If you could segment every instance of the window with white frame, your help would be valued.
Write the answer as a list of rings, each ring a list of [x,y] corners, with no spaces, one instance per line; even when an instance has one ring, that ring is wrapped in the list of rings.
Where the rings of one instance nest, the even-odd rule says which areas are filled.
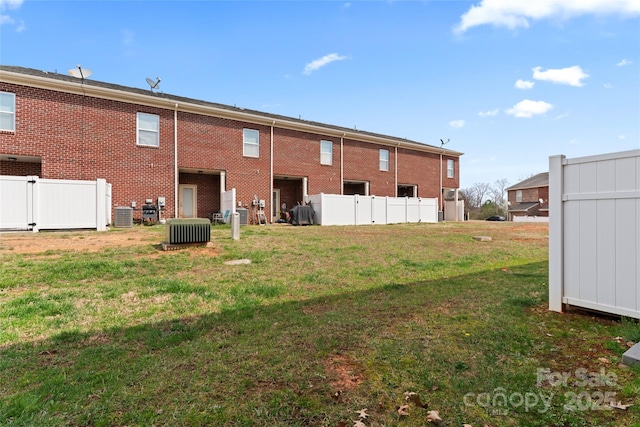
[[[137,145],[155,147],[159,147],[159,115],[144,113],[139,112],[137,115]]]
[[[243,129],[243,155],[249,157],[259,157],[259,131],[251,129]]]
[[[453,159],[448,159],[447,162],[447,178],[454,178],[455,176],[455,163]]]
[[[389,150],[384,149],[380,149],[379,153],[379,169],[382,171],[388,171],[389,169]]]
[[[516,193],[516,202],[520,203],[521,201],[522,203],[522,190],[517,190]]]
[[[320,163],[323,165],[332,165],[332,148],[333,144],[331,141],[321,140],[320,145]]]
[[[8,92],[0,92],[0,130],[14,132],[15,130],[15,94]]]

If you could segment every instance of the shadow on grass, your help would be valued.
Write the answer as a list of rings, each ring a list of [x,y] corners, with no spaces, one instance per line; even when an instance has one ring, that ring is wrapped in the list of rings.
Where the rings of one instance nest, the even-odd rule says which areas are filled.
[[[395,420],[395,408],[406,388],[442,390],[442,396],[433,401],[450,406],[450,420],[479,423],[487,418],[461,406],[462,396],[470,390],[499,386],[528,387],[536,380],[534,374],[521,379],[523,366],[536,366],[529,358],[536,349],[536,331],[527,308],[546,304],[547,263],[543,262],[520,266],[506,272],[498,269],[464,276],[402,285],[392,284],[374,290],[347,293],[310,300],[264,304],[248,295],[218,313],[87,333],[70,331],[40,342],[10,345],[0,349],[0,393],[4,396],[0,405],[0,424],[15,425],[336,425],[339,421],[354,418],[352,410],[378,405],[370,412],[389,423]],[[339,401],[332,398],[340,381],[330,367],[337,354],[349,358],[351,375],[359,375],[365,383],[343,394]],[[514,414],[515,424],[544,425],[527,423],[529,414]]]

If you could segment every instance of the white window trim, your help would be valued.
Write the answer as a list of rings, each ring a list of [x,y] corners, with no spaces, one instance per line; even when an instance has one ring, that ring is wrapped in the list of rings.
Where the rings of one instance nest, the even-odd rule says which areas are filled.
[[[522,202],[522,198],[523,194],[522,190],[516,190],[516,201],[517,203],[521,203]]]
[[[160,124],[159,115],[155,114],[148,113],[142,112],[138,112],[136,119],[137,120],[136,127],[136,144],[139,146],[152,147],[159,148],[160,137],[159,139]],[[141,115],[143,115],[151,117],[155,117],[157,121],[157,129],[147,129],[141,128],[140,123],[140,119]],[[147,144],[140,141],[140,131],[148,132],[156,134],[156,144]]]
[[[447,178],[454,178],[455,176],[455,161],[452,159],[447,159]]]
[[[254,129],[244,128],[243,131],[243,156],[248,157],[259,158],[259,151],[260,145],[259,143],[260,139],[259,131]],[[246,136],[247,131],[251,132],[255,132],[257,141],[256,143],[250,142],[247,141]],[[253,146],[257,148],[257,153],[256,155],[252,154],[247,154],[247,146]]]
[[[323,165],[332,165],[333,163],[333,142],[331,141],[325,140],[321,140],[320,145],[320,164]],[[328,144],[329,150],[328,152],[323,151],[323,145],[324,147],[327,143]],[[328,161],[323,160],[326,157],[328,157]]]
[[[12,111],[0,111],[0,115],[10,115],[12,119],[11,122],[11,129],[0,128],[0,131],[15,132],[16,122],[16,98],[15,93],[2,91],[0,94],[4,96],[7,95],[12,99]]]
[[[390,162],[389,150],[384,149],[380,149],[379,154],[379,167],[380,171],[389,171],[389,160]],[[386,152],[386,159],[383,159],[383,152]]]

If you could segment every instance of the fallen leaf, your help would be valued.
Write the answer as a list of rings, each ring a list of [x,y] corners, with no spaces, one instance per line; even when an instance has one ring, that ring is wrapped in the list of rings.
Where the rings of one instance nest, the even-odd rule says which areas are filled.
[[[403,405],[399,407],[397,411],[400,417],[401,416],[407,416],[410,414],[405,410],[409,409],[409,405]]]
[[[348,422],[344,421],[340,421],[336,426],[337,427],[348,427]]]
[[[461,427],[474,427],[472,425],[468,424],[463,424],[463,426]]]
[[[635,344],[634,342],[630,341],[629,340],[626,344],[628,348],[630,348],[634,346]]]
[[[604,357],[601,357],[597,360],[603,363],[608,364],[610,363],[610,360]]]
[[[439,424],[442,420],[440,416],[438,411],[432,410],[427,413],[427,421],[435,424]]]
[[[366,419],[369,415],[366,413],[367,409],[367,408],[354,412],[358,413],[360,418],[362,419]]]
[[[613,408],[619,409],[622,410],[627,410],[628,407],[633,406],[630,404],[625,405],[620,401],[616,402],[618,403],[614,403],[610,402],[609,405]]]
[[[438,390],[438,386],[434,384],[433,386],[432,384],[431,391],[435,391]]]
[[[361,420],[357,420],[355,421],[354,422],[353,427],[366,427],[366,423],[365,425]]]
[[[404,393],[405,399],[406,401],[414,403],[417,407],[425,409],[427,408],[427,405],[422,403],[418,394],[414,392],[406,392]]]

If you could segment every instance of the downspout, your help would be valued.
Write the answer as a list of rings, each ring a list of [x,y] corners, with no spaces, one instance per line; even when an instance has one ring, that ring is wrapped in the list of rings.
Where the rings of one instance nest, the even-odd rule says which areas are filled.
[[[398,197],[398,148],[400,144],[399,143],[395,146],[394,161],[395,165],[394,166],[394,175],[395,184],[394,197]]]
[[[174,218],[178,218],[178,187],[179,183],[178,164],[178,138],[177,133],[178,129],[177,120],[177,115],[178,105],[176,102],[174,112]]]
[[[274,164],[273,160],[274,144],[274,129],[275,119],[272,123],[270,131],[270,196],[269,194],[270,200],[269,206],[271,207],[271,211],[269,217],[270,218],[269,222],[273,224],[274,215],[272,213],[277,212],[278,207],[271,206],[274,202],[273,195],[274,188],[273,184],[274,176]]]
[[[343,133],[343,135],[340,140],[340,194],[343,195],[344,193],[344,164],[343,147],[344,137],[347,133]]]

